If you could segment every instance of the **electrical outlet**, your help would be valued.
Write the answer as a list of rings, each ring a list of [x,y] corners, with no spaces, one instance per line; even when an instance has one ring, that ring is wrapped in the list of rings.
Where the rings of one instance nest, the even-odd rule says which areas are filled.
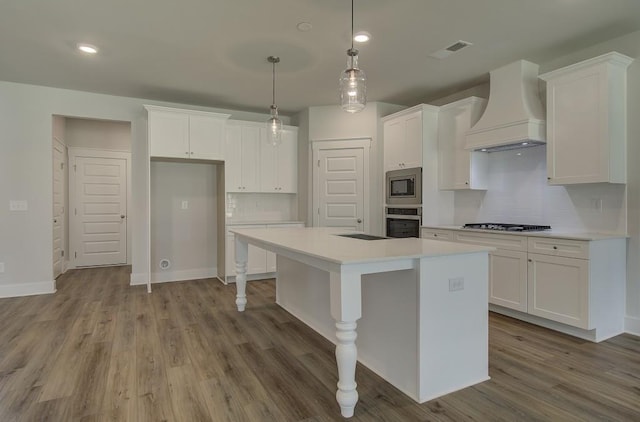
[[[0,273],[4,273],[5,271],[5,265],[4,263],[0,263]]]
[[[464,289],[464,278],[462,277],[458,277],[454,278],[450,278],[449,281],[449,292],[465,290]]]
[[[592,198],[591,201],[591,206],[593,210],[598,212],[602,213],[602,199],[600,198]]]
[[[181,203],[181,209],[185,210],[188,209],[188,205],[189,205],[187,200],[183,200]]]

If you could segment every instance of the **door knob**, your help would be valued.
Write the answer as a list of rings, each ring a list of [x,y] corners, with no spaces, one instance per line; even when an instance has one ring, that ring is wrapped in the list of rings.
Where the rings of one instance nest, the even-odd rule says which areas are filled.
[[[123,219],[125,218],[125,215],[120,215],[120,218]]]
[[[362,223],[362,221],[359,217],[357,220],[357,223]]]
[[[54,219],[53,222],[56,223],[57,223],[57,219]]]

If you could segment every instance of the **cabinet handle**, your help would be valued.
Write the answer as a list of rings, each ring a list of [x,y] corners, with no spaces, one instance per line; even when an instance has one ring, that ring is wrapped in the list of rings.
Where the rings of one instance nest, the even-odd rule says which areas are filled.
[[[192,155],[195,153],[191,152],[189,153]]]
[[[551,179],[551,177],[547,177],[547,180],[550,181]]]
[[[532,262],[532,259],[528,259],[528,262]]]
[[[186,155],[190,155],[189,154],[188,150],[187,152],[185,152]]]
[[[438,237],[438,235],[436,234],[434,234],[433,237]]]
[[[557,246],[553,246],[553,249],[556,250],[559,248]]]
[[[469,185],[469,182],[467,181],[466,180],[465,185]]]

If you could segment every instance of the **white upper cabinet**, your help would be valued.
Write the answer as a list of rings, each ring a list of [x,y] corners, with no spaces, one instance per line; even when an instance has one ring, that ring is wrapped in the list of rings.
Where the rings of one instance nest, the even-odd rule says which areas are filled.
[[[259,173],[260,126],[255,125],[231,124],[227,125],[225,145],[226,150],[225,171],[225,184],[227,192],[260,192]]]
[[[235,121],[228,121],[226,138],[225,183],[227,192],[240,192],[297,193],[297,127],[285,127],[281,144],[274,147],[266,142],[266,129],[262,123]]]
[[[260,189],[262,192],[293,193],[297,193],[297,129],[285,129],[283,132],[282,143],[277,146],[272,146],[266,142],[266,129],[262,128],[261,131],[260,154]]]
[[[547,161],[548,183],[561,185],[570,184],[607,182],[612,183],[626,183],[626,69],[633,59],[623,55],[613,52],[541,75],[540,78],[547,81]]]
[[[213,113],[146,105],[148,116],[148,129],[149,155],[153,157],[201,159],[206,160],[224,160],[224,135],[226,121],[230,115],[226,114]]]
[[[486,100],[476,97],[470,97],[440,107],[438,122],[438,138],[439,170],[438,185],[441,190],[487,189],[488,154],[465,149],[466,143],[466,133],[479,119],[486,105]]]
[[[412,108],[383,118],[384,132],[384,163],[385,171],[416,167],[422,167],[422,143],[423,137],[422,114],[422,108],[418,109]]]

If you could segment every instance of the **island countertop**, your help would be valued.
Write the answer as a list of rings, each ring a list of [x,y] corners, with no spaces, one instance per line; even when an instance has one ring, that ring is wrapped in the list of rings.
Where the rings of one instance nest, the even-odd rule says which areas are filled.
[[[336,228],[307,227],[301,228],[256,229],[250,228],[238,229],[230,228],[230,232],[247,237],[266,245],[277,246],[282,249],[311,256],[340,265],[390,261],[400,259],[409,259],[433,256],[455,255],[495,250],[491,247],[415,238],[388,238],[376,240],[365,240],[342,237],[341,234],[355,234],[359,232]]]

